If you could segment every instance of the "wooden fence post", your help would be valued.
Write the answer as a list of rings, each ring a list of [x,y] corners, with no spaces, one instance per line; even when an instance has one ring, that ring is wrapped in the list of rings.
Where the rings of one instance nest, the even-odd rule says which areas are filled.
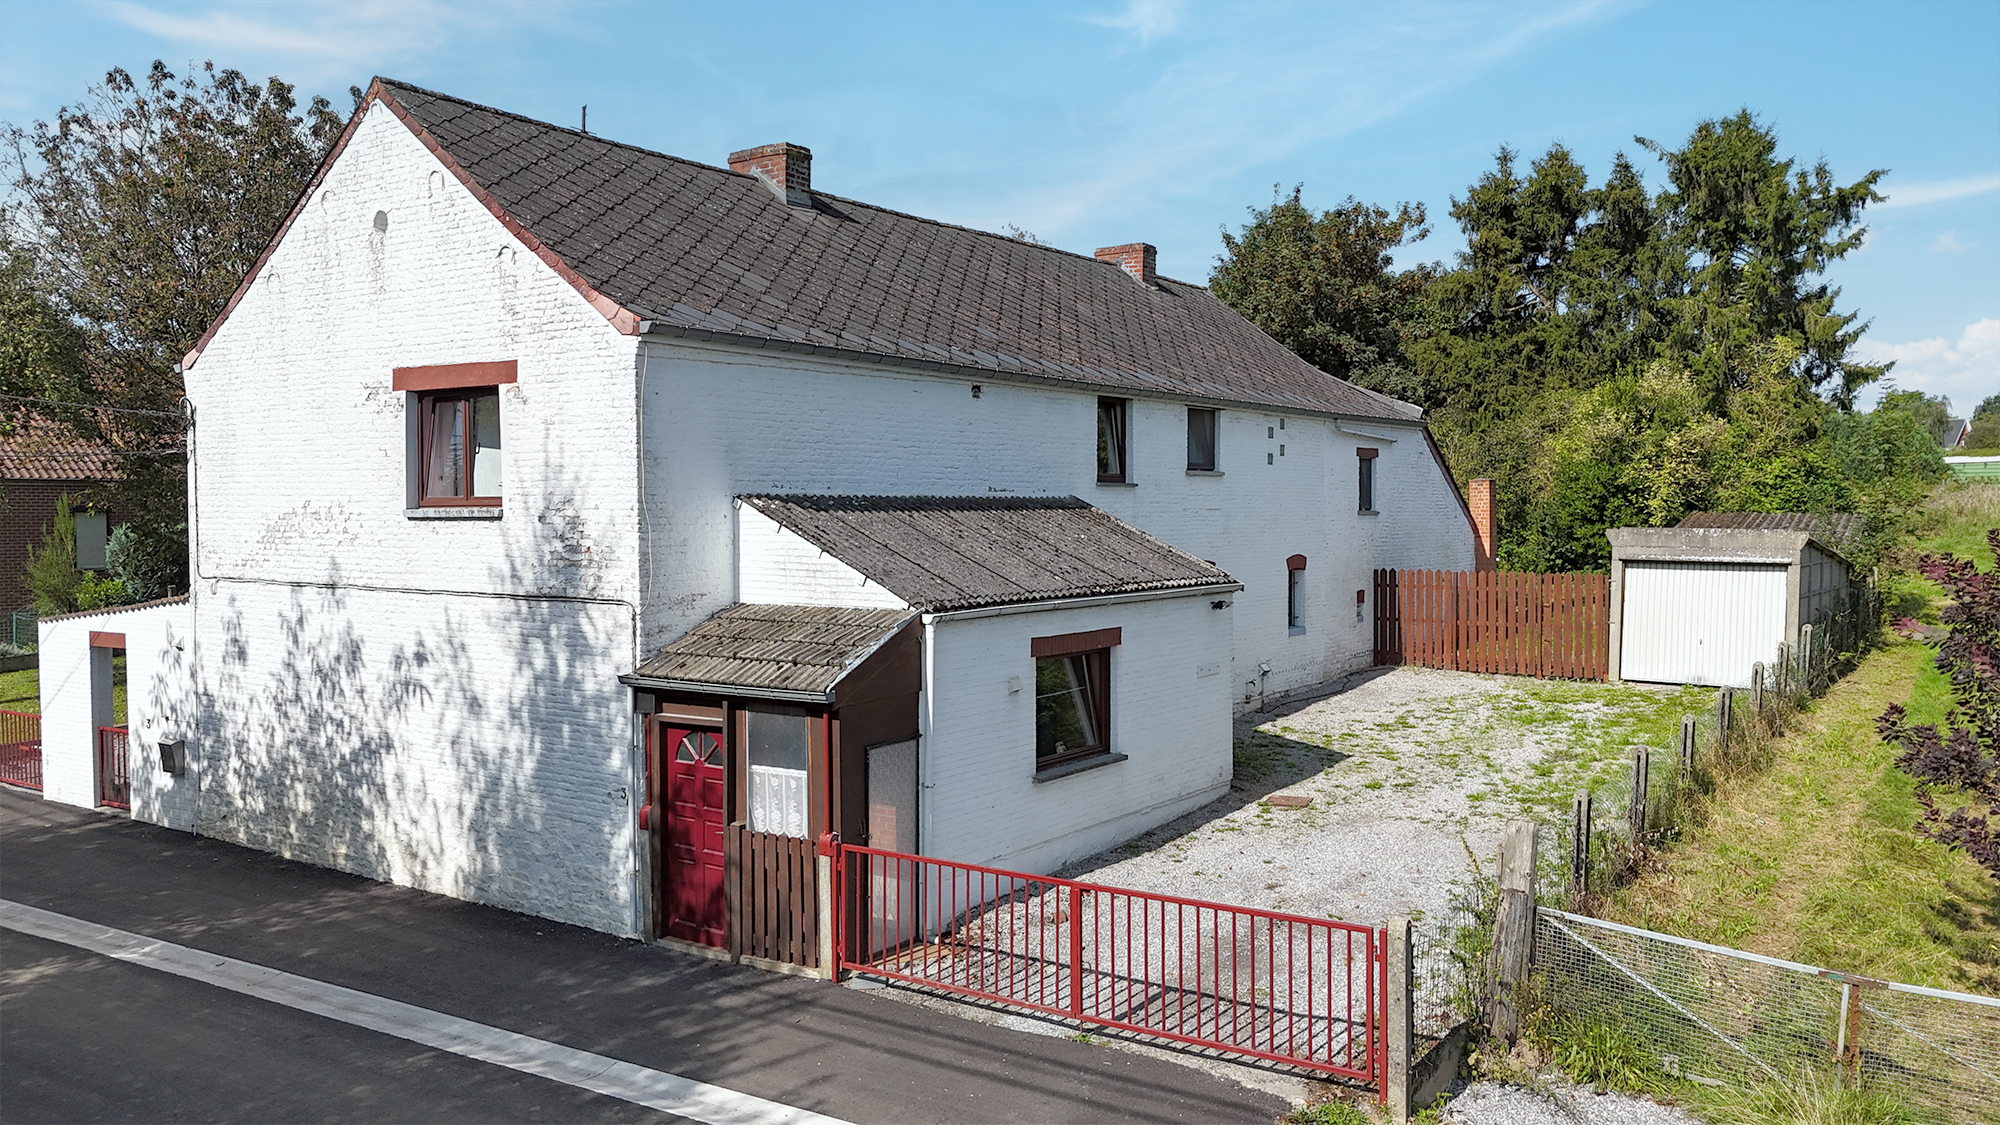
[[[1764,716],[1764,702],[1766,671],[1765,666],[1761,661],[1753,664],[1752,674],[1751,695],[1753,718],[1762,723]]]
[[[1680,733],[1679,760],[1681,775],[1681,784],[1686,785],[1692,777],[1696,756],[1697,722],[1695,716],[1683,716]]]
[[[1792,646],[1782,641],[1778,647],[1777,657],[1774,663],[1773,673],[1775,680],[1773,687],[1781,702],[1786,694],[1792,656]]]
[[[1593,795],[1587,791],[1577,794],[1574,799],[1570,863],[1570,901],[1573,908],[1580,905],[1588,891],[1590,834],[1592,829]]]
[[[1532,962],[1535,927],[1536,824],[1524,819],[1508,820],[1504,830],[1498,876],[1499,898],[1496,912],[1492,970],[1494,979],[1490,1019],[1492,1033],[1510,1045],[1519,1037],[1524,989]]]
[[[1403,1123],[1409,1121],[1411,1093],[1410,1075],[1413,1052],[1413,954],[1411,921],[1406,915],[1390,918],[1386,926],[1387,954],[1385,1002],[1386,1069],[1384,1089],[1392,1123]]]
[[[1798,682],[1805,693],[1810,693],[1814,687],[1813,650],[1814,626],[1809,623],[1800,626],[1800,645],[1797,657],[1798,669]]]
[[[1726,752],[1728,745],[1731,725],[1733,721],[1733,689],[1725,687],[1718,692],[1717,703],[1717,740],[1716,747],[1718,754]]]
[[[1628,814],[1635,848],[1641,844],[1648,823],[1647,808],[1650,767],[1650,747],[1634,747],[1632,763],[1633,772],[1632,783],[1632,793]]]

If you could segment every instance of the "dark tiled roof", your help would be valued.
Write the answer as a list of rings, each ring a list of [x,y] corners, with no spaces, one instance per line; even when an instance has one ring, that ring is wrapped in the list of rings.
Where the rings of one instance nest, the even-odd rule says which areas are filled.
[[[1806,532],[1825,546],[1843,553],[1854,545],[1861,529],[1861,517],[1852,513],[1825,513],[1696,512],[1685,517],[1678,526],[1688,528],[1748,529]]]
[[[913,616],[905,610],[737,604],[724,609],[641,664],[636,673],[638,678],[757,689],[822,694],[829,692],[843,676]]]
[[[1163,278],[1156,289],[1140,285],[1116,265],[816,192],[812,209],[789,207],[755,177],[644,150],[387,80],[379,85],[495,202],[603,296],[669,330],[724,334],[791,348],[817,348],[1075,382],[1130,392],[1382,419],[1415,420],[1419,408],[1353,386],[1313,368],[1199,287]]]
[[[1065,598],[1215,585],[1233,582],[1228,574],[1076,498],[835,496],[742,496],[744,502],[853,568],[918,609],[935,612]]]

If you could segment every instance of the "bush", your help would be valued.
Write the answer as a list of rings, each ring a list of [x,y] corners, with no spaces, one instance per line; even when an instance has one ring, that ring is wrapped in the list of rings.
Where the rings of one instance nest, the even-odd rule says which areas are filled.
[[[43,528],[43,542],[40,549],[29,547],[25,581],[33,596],[36,610],[42,617],[72,612],[78,609],[77,592],[85,577],[76,567],[75,520],[68,495],[58,495],[54,525]]]
[[[186,588],[188,564],[186,525],[182,522],[168,525],[146,523],[121,525],[111,536],[107,548],[107,561],[110,572],[123,586],[126,602],[148,601],[184,592]]]

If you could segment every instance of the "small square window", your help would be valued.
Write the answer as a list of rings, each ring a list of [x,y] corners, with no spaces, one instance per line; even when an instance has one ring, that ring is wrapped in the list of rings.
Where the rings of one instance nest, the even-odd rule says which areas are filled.
[[[502,501],[502,449],[498,390],[490,388],[419,393],[418,500],[420,506],[499,506]]]
[[[1097,469],[1099,483],[1126,483],[1128,479],[1128,451],[1127,444],[1129,400],[1113,398],[1098,398],[1097,403],[1098,432],[1097,439]]]
[[[1194,471],[1214,471],[1217,466],[1217,410],[1191,407],[1187,411],[1187,469]]]
[[[1039,770],[1109,751],[1109,649],[1094,650],[1036,659],[1036,765]]]

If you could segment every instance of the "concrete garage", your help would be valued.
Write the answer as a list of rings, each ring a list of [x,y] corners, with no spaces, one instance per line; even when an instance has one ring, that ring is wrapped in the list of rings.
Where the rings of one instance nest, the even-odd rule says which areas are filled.
[[[1780,644],[1798,645],[1802,626],[1813,626],[1813,646],[1848,644],[1862,598],[1847,561],[1831,544],[1844,544],[1855,530],[1856,516],[1794,513],[1695,513],[1674,528],[1620,528],[1607,532],[1612,548],[1610,588],[1610,677],[1615,680],[1748,687],[1755,662],[1772,662]]]

